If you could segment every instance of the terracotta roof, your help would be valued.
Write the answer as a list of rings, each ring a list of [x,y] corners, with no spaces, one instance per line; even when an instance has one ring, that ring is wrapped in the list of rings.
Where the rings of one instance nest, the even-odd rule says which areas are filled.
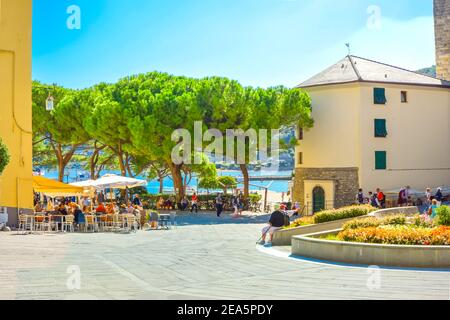
[[[347,57],[306,81],[298,86],[300,88],[356,82],[373,82],[397,84],[404,84],[428,86],[441,87],[446,87],[450,88],[450,82],[397,67],[355,56],[347,56]]]

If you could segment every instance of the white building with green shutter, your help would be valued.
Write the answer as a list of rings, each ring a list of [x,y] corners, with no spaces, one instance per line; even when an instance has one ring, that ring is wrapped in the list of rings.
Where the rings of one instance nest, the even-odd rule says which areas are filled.
[[[413,189],[424,190],[428,187],[450,186],[450,82],[423,75],[397,67],[354,56],[347,56],[342,60],[298,86],[304,89],[312,96],[313,108],[314,128],[308,131],[298,131],[299,144],[296,149],[296,169],[293,187],[293,200],[309,206],[311,212],[325,208],[340,207],[354,203],[358,188],[362,187],[366,193],[377,189],[392,190],[408,185]]]

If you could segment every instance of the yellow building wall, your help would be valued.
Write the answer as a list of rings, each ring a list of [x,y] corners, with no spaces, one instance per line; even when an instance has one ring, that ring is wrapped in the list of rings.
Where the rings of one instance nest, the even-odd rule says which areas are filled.
[[[334,204],[335,198],[335,181],[319,180],[304,180],[305,188],[305,201],[304,205],[306,205],[307,212],[308,216],[313,214],[313,192],[316,187],[322,187],[325,192],[325,209],[332,209],[332,205]]]
[[[8,148],[12,159],[0,179],[0,207],[9,207],[10,220],[16,218],[17,208],[24,209],[29,209],[33,207],[32,184],[32,133],[31,80],[31,38],[32,0],[0,0],[0,7],[0,136]]]
[[[379,84],[361,84],[361,156],[360,175],[361,185],[367,191],[374,191],[378,187],[388,190],[410,185],[414,189],[423,190],[427,187],[436,187],[450,184],[450,89],[403,85]],[[374,119],[386,119],[388,134],[387,138],[374,138]],[[387,105],[373,105],[373,87],[386,88]],[[375,151],[387,151],[387,170],[375,170]],[[407,91],[408,97],[408,103],[401,103],[401,91]]]
[[[360,111],[360,86],[357,84],[348,84],[350,85],[328,86],[310,88],[305,89],[310,94],[312,101],[312,116],[315,122],[315,126],[311,129],[304,132],[304,139],[300,141],[296,149],[296,168],[336,168],[359,167],[360,163],[360,137],[359,133]],[[303,152],[303,164],[299,164],[299,153]]]
[[[421,86],[388,84],[384,83],[354,83],[310,88],[306,89],[311,96],[313,108],[314,128],[304,133],[304,140],[299,141],[296,151],[296,173],[309,172],[311,168],[322,169],[323,174],[316,174],[324,183],[329,179],[342,179],[337,177],[333,168],[357,168],[359,184],[366,192],[381,188],[386,191],[397,189],[408,185],[421,191],[428,187],[450,186],[450,89]],[[374,132],[375,128],[374,119],[386,119],[388,134],[387,138],[376,138]],[[387,170],[375,170],[375,151],[387,151]],[[373,91],[375,87],[386,88],[387,105],[374,105]],[[308,200],[308,189],[305,182],[300,181],[296,183],[304,183],[304,188],[300,188],[300,193],[304,193],[304,201]],[[407,91],[408,103],[401,103],[401,91]],[[303,152],[303,164],[299,163],[299,152]],[[336,193],[337,201],[342,194]]]

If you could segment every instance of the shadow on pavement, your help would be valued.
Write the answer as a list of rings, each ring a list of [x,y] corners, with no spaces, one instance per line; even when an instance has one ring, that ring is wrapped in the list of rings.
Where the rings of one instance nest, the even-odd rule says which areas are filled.
[[[244,215],[240,217],[235,217],[231,214],[227,213],[223,214],[219,219],[214,213],[199,213],[195,214],[187,213],[179,213],[177,216],[177,226],[200,225],[213,225],[236,224],[263,224],[267,223],[270,217],[270,214],[258,215]]]

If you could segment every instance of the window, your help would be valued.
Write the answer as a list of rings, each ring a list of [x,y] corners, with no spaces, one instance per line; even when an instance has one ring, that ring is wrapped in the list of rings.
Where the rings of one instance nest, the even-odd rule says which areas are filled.
[[[388,133],[387,134],[387,129],[386,120],[384,119],[375,119],[374,121],[375,133],[375,137],[387,137]]]
[[[376,151],[375,154],[375,169],[378,170],[386,170],[387,168],[387,152],[385,151]]]
[[[386,104],[387,100],[386,99],[386,93],[384,88],[374,88],[374,104]]]
[[[298,131],[298,140],[303,140],[304,137],[303,132],[303,128],[299,128]]]
[[[408,101],[408,96],[407,91],[401,91],[401,102],[403,103],[407,103]]]
[[[303,164],[303,152],[299,152],[298,155],[298,164],[301,165]]]

